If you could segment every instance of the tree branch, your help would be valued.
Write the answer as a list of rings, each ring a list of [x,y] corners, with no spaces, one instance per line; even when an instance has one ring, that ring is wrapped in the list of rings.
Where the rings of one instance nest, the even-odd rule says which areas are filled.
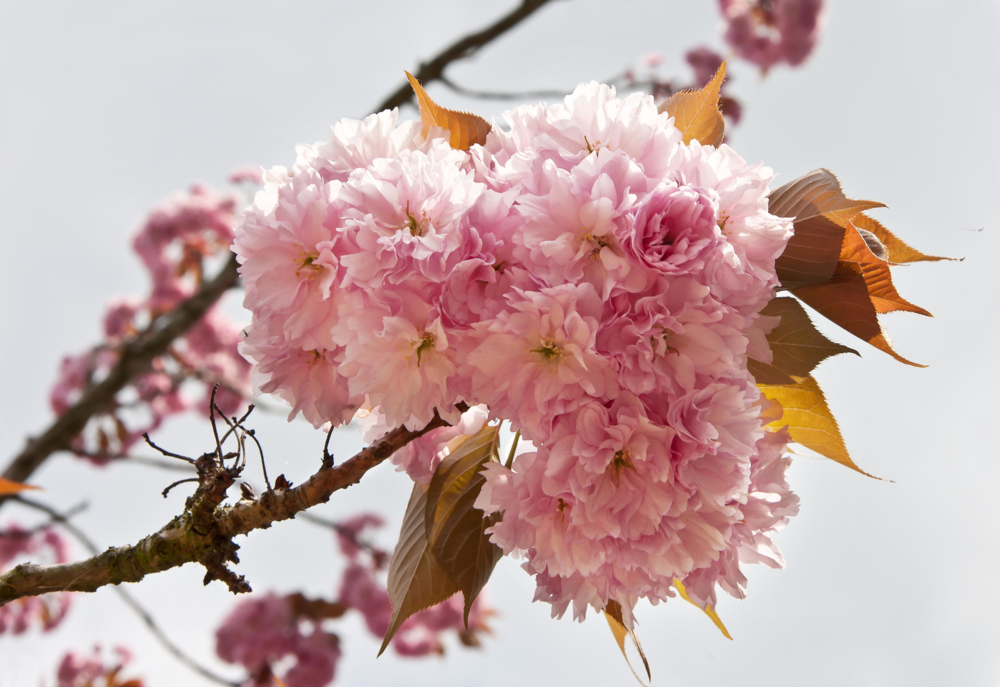
[[[481,48],[516,26],[551,0],[523,0],[520,6],[493,24],[473,34],[463,37],[440,53],[429,62],[421,63],[415,75],[416,79],[424,85],[440,79],[445,68],[454,61],[471,57]],[[412,87],[404,80],[400,87],[384,100],[374,111],[377,112],[398,107],[410,101],[413,96]]]
[[[164,353],[172,342],[191,328],[224,293],[238,283],[236,256],[231,256],[219,274],[209,282],[203,283],[198,292],[171,311],[159,317],[122,347],[120,360],[102,381],[85,391],[79,400],[56,420],[39,436],[30,440],[25,448],[5,469],[2,477],[17,482],[25,482],[32,474],[52,453],[69,447],[71,441],[83,430],[90,418],[109,407],[116,394],[138,375],[148,370],[153,360]],[[6,497],[0,497],[1,504]]]
[[[171,641],[143,606],[123,588],[118,587],[115,590],[121,598],[139,617],[161,644],[176,658],[191,669],[210,680],[229,687],[237,687],[242,683],[229,680],[216,674],[198,663]],[[60,524],[92,555],[98,555],[98,548],[86,534],[70,522],[68,513],[60,513],[45,504],[18,495],[12,499],[25,506],[47,513],[52,521]]]
[[[226,490],[236,481],[232,471],[218,466],[217,471],[202,474],[202,484],[188,503],[185,511],[156,533],[146,537],[133,546],[111,548],[87,560],[66,564],[43,566],[27,563],[19,565],[0,576],[0,605],[19,598],[61,591],[93,592],[106,585],[141,581],[145,576],[193,562],[201,563],[210,571],[205,580],[223,579],[234,592],[250,591],[249,584],[223,565],[227,561],[238,562],[232,537],[259,529],[269,528],[272,523],[292,518],[298,513],[328,500],[334,492],[356,484],[366,472],[382,462],[398,449],[429,431],[448,424],[437,416],[426,427],[416,431],[397,428],[341,465],[333,467],[327,462],[303,484],[292,488],[269,491],[252,501],[243,501],[231,506],[220,507]],[[200,474],[215,454],[207,454],[200,460]]]

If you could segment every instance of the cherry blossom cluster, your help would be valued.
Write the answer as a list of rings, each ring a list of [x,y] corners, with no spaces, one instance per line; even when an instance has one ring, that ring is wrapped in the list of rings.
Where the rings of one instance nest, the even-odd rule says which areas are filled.
[[[30,557],[37,562],[64,563],[70,559],[68,545],[61,535],[51,527],[29,530],[11,522],[0,531],[0,571],[6,570],[15,559]],[[41,596],[27,597],[10,602],[0,607],[0,635],[5,633],[22,634],[34,625],[46,632],[50,631],[60,624],[68,612],[72,599],[72,593],[54,593]]]
[[[724,38],[740,57],[757,65],[765,71],[776,64],[783,63],[796,66],[804,62],[814,48],[822,27],[823,0],[719,0],[720,9],[725,21]]]
[[[122,647],[115,647],[114,652],[115,658],[110,661],[104,657],[100,646],[95,646],[90,654],[70,652],[63,656],[58,667],[56,687],[143,687],[144,683],[138,679],[126,679],[120,673],[132,659],[131,652]]]
[[[791,222],[767,214],[769,168],[749,165],[730,148],[685,143],[670,116],[658,112],[653,97],[635,94],[620,100],[611,87],[590,82],[556,105],[526,105],[504,113],[505,128],[494,126],[485,144],[455,151],[436,128],[422,136],[419,122],[398,123],[395,110],[335,124],[327,141],[300,147],[294,167],[270,169],[253,204],[237,225],[235,247],[246,286],[245,305],[254,316],[240,350],[254,362],[254,389],[281,397],[316,426],[345,423],[360,411],[375,429],[423,427],[437,414],[454,426],[431,433],[394,459],[415,479],[427,482],[455,436],[476,431],[488,419],[506,421],[530,443],[509,469],[491,462],[477,508],[504,512],[491,537],[505,552],[525,557],[524,568],[536,577],[538,594],[560,616],[572,601],[577,618],[614,600],[630,610],[640,597],[657,602],[673,595],[674,579],[682,580],[699,603],[714,603],[717,585],[740,597],[745,584],[739,563],[783,564],[769,537],[798,507],[784,480],[786,434],[765,429],[779,409],[767,406],[746,367],[747,356],[770,361],[766,332],[777,323],[759,315],[778,285],[773,266],[791,234]],[[472,407],[464,416],[455,408],[461,401]]]
[[[280,679],[289,687],[323,687],[334,680],[341,653],[340,638],[323,627],[325,621],[355,610],[363,616],[365,625],[374,636],[381,639],[391,623],[392,609],[385,583],[379,580],[388,562],[388,554],[364,541],[365,529],[383,525],[381,518],[371,514],[361,514],[335,526],[340,549],[348,561],[335,602],[310,601],[297,594],[281,596],[272,593],[253,597],[240,603],[224,620],[216,634],[216,652],[223,660],[244,666],[249,674],[245,687],[270,686],[276,670],[281,672]],[[407,619],[393,639],[391,646],[400,655],[410,657],[443,654],[442,634],[454,630],[464,645],[479,646],[478,633],[487,629],[485,619],[489,612],[482,601],[477,600],[470,612],[469,629],[464,627],[461,598],[457,595],[442,604],[423,610]]]
[[[108,305],[103,323],[104,343],[88,352],[63,358],[57,382],[50,393],[50,405],[57,414],[65,413],[89,386],[100,381],[119,360],[119,350],[144,327],[194,294],[202,282],[205,263],[223,256],[231,242],[238,197],[220,195],[204,185],[195,185],[186,193],[177,194],[152,210],[132,243],[152,279],[151,293],[145,298],[117,298]],[[188,332],[173,343],[167,355],[153,361],[152,370],[136,377],[105,415],[94,420],[72,446],[77,454],[101,465],[114,456],[125,452],[146,433],[156,430],[166,418],[195,406],[206,410],[213,385],[221,384],[215,400],[224,413],[236,412],[249,392],[249,365],[236,351],[241,329],[215,305]],[[185,381],[201,386],[201,400],[181,391]],[[236,181],[253,181],[253,176],[241,171]]]

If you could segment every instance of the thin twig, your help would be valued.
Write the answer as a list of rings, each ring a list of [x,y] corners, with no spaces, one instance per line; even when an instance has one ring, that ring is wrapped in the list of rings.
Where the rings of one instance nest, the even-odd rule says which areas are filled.
[[[224,678],[203,667],[171,641],[156,623],[149,612],[123,588],[115,587],[115,591],[121,598],[140,618],[161,644],[178,660],[202,676],[219,684],[234,687],[238,687],[241,683]],[[51,520],[58,523],[67,531],[92,555],[97,555],[99,550],[92,540],[83,532],[69,521],[71,511],[60,513],[42,503],[17,495],[12,499],[23,505],[48,514]]]
[[[216,446],[219,465],[224,465],[224,461],[221,443],[216,423],[216,419],[215,415],[217,406],[215,400],[216,393],[220,385],[216,384],[213,387],[210,398],[210,421],[215,439]],[[224,414],[221,416],[228,422],[228,420]]]
[[[191,464],[195,463],[194,459],[178,454],[169,451],[160,447],[152,441],[147,432],[142,434],[143,437],[146,443],[152,448],[156,450],[165,456],[179,459]]]
[[[420,65],[414,76],[423,85],[440,79],[446,67],[455,61],[472,57],[483,47],[518,25],[551,0],[524,0],[517,8],[489,26],[475,33],[465,36],[446,48],[431,60]],[[408,82],[404,81],[401,86],[373,110],[377,112],[398,107],[410,101],[414,95]]]
[[[33,527],[22,531],[18,531],[0,530],[0,536],[5,537],[25,537],[30,536],[57,523],[61,524],[67,522],[69,518],[82,512],[89,508],[89,502],[84,501],[61,513],[48,510],[44,511],[50,515],[49,520]],[[34,507],[34,504],[20,497],[26,505]]]
[[[334,464],[334,456],[329,451],[329,445],[336,426],[331,421],[331,426],[324,443],[323,452],[322,464],[327,467],[332,467]]]
[[[165,488],[162,492],[163,498],[167,498],[168,494],[174,487],[178,486],[183,483],[198,482],[200,481],[198,477],[188,478],[176,481]]]
[[[571,91],[565,90],[548,89],[514,92],[483,91],[467,88],[459,85],[444,75],[440,75],[437,80],[454,92],[468,97],[487,100],[529,100],[539,98],[561,98]]]
[[[258,450],[261,461],[263,475],[268,491],[273,490],[267,474],[266,465],[262,447],[253,430],[246,431],[244,436],[249,436],[255,444]]]
[[[232,420],[229,424],[229,428],[226,433],[222,437],[221,442],[224,443],[230,435],[232,433],[245,422],[256,407],[255,404],[250,404],[243,416],[238,419],[234,418]],[[220,414],[222,414],[220,408],[219,410]],[[217,410],[218,406],[216,406]]]

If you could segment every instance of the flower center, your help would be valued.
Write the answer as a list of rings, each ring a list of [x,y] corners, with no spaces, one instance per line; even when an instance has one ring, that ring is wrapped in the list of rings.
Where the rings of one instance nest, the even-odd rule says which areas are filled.
[[[603,236],[597,236],[585,227],[580,228],[581,236],[581,240],[591,244],[592,248],[589,258],[593,260],[598,260],[602,249],[611,245],[607,238]]]
[[[600,148],[608,148],[607,144],[603,144],[600,140],[596,140],[592,144],[585,135],[584,138],[585,145],[589,153],[599,152]]]
[[[607,469],[613,483],[618,486],[622,471],[628,469],[635,469],[631,459],[631,453],[629,449],[625,448],[616,452]]]
[[[303,276],[303,272],[307,272],[307,279],[313,279],[316,275],[324,270],[324,266],[314,262],[320,256],[316,251],[308,252],[303,250],[299,255],[299,266],[296,270],[295,274],[300,277]]]
[[[407,218],[401,229],[408,229],[412,236],[424,236],[428,222],[426,211],[421,211],[421,219],[418,220],[410,211],[409,201],[407,201],[405,213]]]
[[[561,348],[550,338],[545,338],[540,340],[539,347],[530,351],[530,352],[539,354],[544,362],[557,362],[562,358],[563,354]]]
[[[420,366],[422,356],[425,351],[432,351],[434,347],[435,341],[433,335],[429,333],[425,333],[420,341],[416,344],[417,366]]]

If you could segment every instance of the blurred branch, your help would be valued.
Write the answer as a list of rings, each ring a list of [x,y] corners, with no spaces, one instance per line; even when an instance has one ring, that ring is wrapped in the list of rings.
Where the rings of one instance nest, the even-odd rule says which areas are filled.
[[[108,408],[119,391],[138,375],[148,370],[153,360],[164,353],[173,341],[192,327],[223,294],[238,283],[237,261],[232,255],[218,275],[202,285],[198,292],[169,312],[159,317],[122,347],[119,361],[101,382],[86,390],[78,401],[57,419],[39,436],[30,440],[24,450],[12,460],[3,473],[3,478],[24,483],[53,452],[68,448],[72,440],[83,430],[90,418]],[[8,497],[0,497],[0,504]]]
[[[115,591],[130,609],[135,612],[161,644],[179,661],[204,677],[219,684],[231,687],[237,687],[242,683],[225,679],[197,663],[170,640],[156,623],[148,611],[123,588],[117,587]],[[20,496],[14,496],[12,499],[25,506],[48,514],[51,521],[59,524],[67,531],[92,555],[96,556],[100,551],[89,537],[69,521],[70,514],[79,511],[80,507],[61,514],[45,504]]]
[[[437,80],[454,92],[468,97],[489,100],[528,100],[536,98],[561,98],[571,91],[562,91],[554,89],[513,92],[484,91],[467,88],[459,85],[444,75],[440,75]]]
[[[320,469],[301,485],[267,491],[258,498],[222,508],[228,488],[234,484],[239,471],[218,464],[215,454],[207,453],[198,460],[200,486],[188,501],[185,511],[156,533],[146,537],[133,546],[111,548],[86,560],[73,563],[44,566],[24,563],[0,576],[0,606],[15,599],[58,591],[92,592],[106,585],[141,581],[145,576],[193,562],[201,563],[208,571],[206,583],[216,578],[226,582],[234,593],[251,591],[249,584],[226,567],[226,562],[237,562],[235,536],[270,527],[273,523],[292,518],[298,513],[328,500],[334,492],[356,484],[366,472],[382,462],[400,448],[429,431],[448,424],[437,416],[417,432],[397,427],[341,465],[335,466],[324,460]]]
[[[454,61],[470,58],[480,49],[519,24],[552,0],[524,0],[517,8],[491,25],[482,30],[459,39],[428,62],[421,63],[414,75],[418,81],[425,85],[431,82],[442,79],[444,69]],[[398,107],[410,101],[413,96],[412,89],[407,81],[403,81],[400,87],[375,108],[375,112]]]

